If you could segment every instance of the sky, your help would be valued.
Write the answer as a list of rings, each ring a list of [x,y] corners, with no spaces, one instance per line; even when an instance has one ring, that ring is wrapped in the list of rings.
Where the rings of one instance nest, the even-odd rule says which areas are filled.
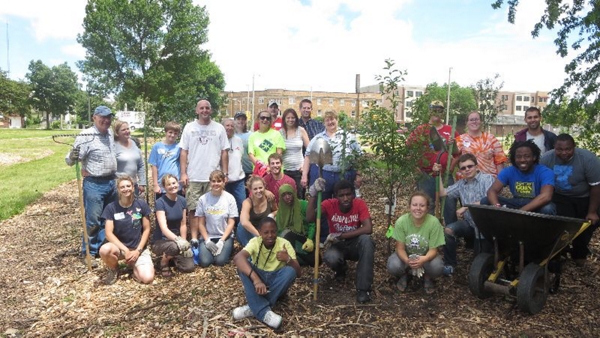
[[[559,86],[565,78],[564,69],[567,60],[559,57],[553,44],[554,32],[543,31],[535,40],[531,36],[531,31],[543,12],[544,0],[521,0],[514,25],[507,22],[507,9],[493,10],[491,0],[205,0],[195,0],[195,4],[205,6],[210,18],[208,41],[202,48],[209,50],[213,60],[224,73],[227,91],[272,89],[354,92],[356,74],[361,74],[361,86],[376,84],[375,76],[384,74],[385,59],[393,59],[398,69],[407,71],[404,85],[423,86],[433,82],[446,83],[448,78],[462,86],[468,86],[498,73],[506,91],[548,91]],[[81,76],[75,62],[85,57],[85,49],[76,42],[77,34],[81,33],[86,0],[18,0],[0,0],[0,70],[10,69],[10,78],[24,79],[30,60],[40,60],[51,66],[66,62]]]

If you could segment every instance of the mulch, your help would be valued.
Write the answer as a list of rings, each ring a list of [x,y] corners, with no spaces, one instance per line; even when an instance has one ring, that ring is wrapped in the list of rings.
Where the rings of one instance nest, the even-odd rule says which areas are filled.
[[[463,247],[459,247],[459,265],[454,276],[439,278],[434,295],[427,295],[418,284],[410,287],[408,292],[400,294],[395,290],[394,280],[386,272],[388,244],[384,236],[387,223],[382,202],[377,198],[370,198],[368,186],[361,190],[369,205],[375,226],[373,237],[377,246],[372,303],[356,304],[354,285],[355,264],[351,263],[347,279],[341,284],[334,281],[332,272],[325,266],[321,267],[318,300],[312,301],[313,270],[307,267],[289,292],[287,298],[276,305],[274,311],[285,317],[282,330],[275,332],[252,318],[233,322],[230,310],[245,303],[243,289],[232,264],[222,267],[198,268],[191,274],[177,274],[172,278],[157,277],[152,285],[141,285],[135,282],[128,271],[123,270],[117,284],[106,286],[101,283],[104,272],[103,266],[89,273],[78,259],[81,228],[76,186],[74,180],[53,190],[28,207],[24,213],[0,223],[0,291],[0,335],[11,337],[273,337],[517,337],[600,337],[598,301],[600,291],[598,253],[600,249],[598,237],[594,237],[592,244],[593,255],[585,267],[577,269],[571,261],[565,263],[561,288],[558,294],[550,295],[544,309],[538,315],[528,315],[519,310],[514,299],[503,295],[481,300],[472,295],[468,288],[467,275],[472,253]],[[407,210],[405,201],[399,201],[396,217]]]

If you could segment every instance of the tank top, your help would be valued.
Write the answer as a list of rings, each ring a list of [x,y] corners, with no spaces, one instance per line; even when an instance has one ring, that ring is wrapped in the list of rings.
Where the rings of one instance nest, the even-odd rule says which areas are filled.
[[[264,212],[259,213],[255,213],[252,199],[250,197],[251,208],[249,214],[249,219],[252,225],[256,228],[258,228],[258,226],[261,220],[266,217],[271,213],[272,209],[271,201],[267,200],[267,206]]]
[[[291,138],[292,139],[287,138],[285,131],[283,128],[280,131],[285,141],[286,148],[283,154],[283,166],[285,170],[300,170],[302,167],[304,158],[302,153],[303,143],[301,135],[302,135],[301,129],[304,129],[301,127],[297,127],[295,137]]]

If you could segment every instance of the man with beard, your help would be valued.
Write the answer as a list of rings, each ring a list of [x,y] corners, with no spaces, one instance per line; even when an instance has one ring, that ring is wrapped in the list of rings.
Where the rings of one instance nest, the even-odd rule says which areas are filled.
[[[552,197],[554,190],[554,173],[547,167],[539,164],[540,156],[540,150],[532,140],[527,141],[515,142],[511,147],[509,153],[509,158],[512,165],[503,169],[498,175],[492,186],[487,193],[487,198],[481,199],[481,204],[492,205],[498,207],[504,206],[509,208],[552,215],[556,215],[556,209],[554,203],[552,203]],[[508,186],[514,198],[506,198],[499,195],[504,186]]]
[[[561,134],[557,138],[554,150],[548,151],[539,161],[553,170],[555,177],[555,186],[552,200],[556,205],[557,215],[590,220],[591,224],[586,230],[573,240],[572,245],[571,257],[575,262],[577,266],[583,266],[589,253],[588,245],[596,228],[599,220],[598,209],[600,205],[600,161],[595,154],[585,149],[577,148],[573,137],[567,134]]]
[[[334,198],[324,200],[321,205],[323,216],[328,220],[329,232],[326,243],[332,244],[324,253],[323,260],[335,273],[335,278],[339,283],[345,279],[348,266],[346,260],[358,261],[356,272],[357,301],[362,304],[371,300],[370,294],[373,281],[373,270],[375,246],[371,237],[372,229],[372,223],[369,211],[365,201],[354,196],[354,187],[349,180],[339,180],[334,187]],[[317,193],[325,189],[326,183],[323,178],[318,178],[309,189],[309,205],[306,216],[308,222],[314,222],[316,218],[316,207]]]
[[[515,134],[515,142],[520,142],[528,140],[532,140],[541,150],[541,155],[550,150],[554,149],[557,136],[551,132],[542,128],[541,125],[542,118],[540,110],[536,107],[531,107],[526,110],[524,119],[527,124],[527,128],[521,130]]]

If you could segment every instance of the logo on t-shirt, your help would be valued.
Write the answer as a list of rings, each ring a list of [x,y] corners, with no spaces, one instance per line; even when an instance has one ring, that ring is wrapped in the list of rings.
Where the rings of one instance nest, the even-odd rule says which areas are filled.
[[[271,141],[264,139],[259,146],[259,148],[263,150],[265,152],[269,152],[272,147],[273,147],[273,143]]]
[[[569,191],[574,187],[569,183],[569,179],[573,173],[573,167],[569,165],[554,165],[555,182],[555,186],[559,188],[564,191]]]
[[[412,254],[417,254],[422,255],[426,254],[429,249],[429,244],[428,239],[424,237],[417,233],[418,234],[411,234],[406,237],[406,249],[407,253]]]
[[[527,198],[533,198],[535,197],[534,192],[534,182],[519,182],[519,181],[515,183],[515,192],[517,193],[518,197]]]

